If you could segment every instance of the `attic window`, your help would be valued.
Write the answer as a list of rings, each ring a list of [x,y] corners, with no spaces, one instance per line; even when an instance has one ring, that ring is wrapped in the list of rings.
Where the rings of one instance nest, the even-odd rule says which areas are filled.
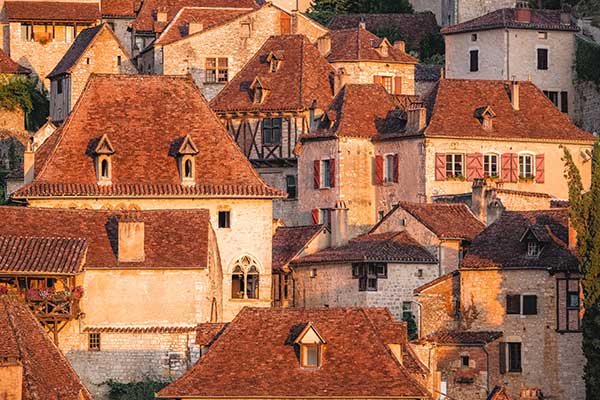
[[[115,152],[115,151],[106,134],[100,139],[94,151],[96,167],[97,184],[102,185],[110,185],[112,178],[112,156]]]
[[[195,158],[198,153],[198,149],[189,135],[187,135],[184,139],[177,152],[178,166],[180,177],[181,185],[195,185]]]
[[[320,348],[320,344],[306,344],[301,346],[302,351],[301,356],[301,363],[302,367],[307,368],[319,368],[321,364],[320,360],[321,356]]]
[[[274,58],[270,61],[270,72],[273,72],[271,73],[277,72],[277,71],[279,67],[280,61]]]
[[[272,73],[276,73],[279,68],[283,59],[283,54],[278,53],[278,55],[271,51],[267,57],[266,61],[269,63],[269,71]]]
[[[528,242],[527,252],[527,256],[530,257],[535,258],[539,257],[539,256],[541,252],[541,248],[540,244],[536,241],[533,241],[533,240]]]
[[[316,330],[312,323],[308,322],[294,341],[297,346],[299,346],[300,366],[307,369],[317,369],[322,366],[324,346],[326,342]]]

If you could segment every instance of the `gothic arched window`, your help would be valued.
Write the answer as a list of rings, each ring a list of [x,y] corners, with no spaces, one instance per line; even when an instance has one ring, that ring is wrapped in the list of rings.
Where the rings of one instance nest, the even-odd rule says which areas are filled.
[[[259,299],[259,279],[260,277],[258,263],[255,259],[249,256],[243,256],[234,263],[232,271],[232,284],[231,297],[235,299]]]

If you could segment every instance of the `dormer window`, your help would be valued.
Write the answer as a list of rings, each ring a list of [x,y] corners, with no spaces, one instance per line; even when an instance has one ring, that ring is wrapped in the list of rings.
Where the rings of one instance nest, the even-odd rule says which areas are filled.
[[[536,258],[539,256],[541,252],[541,247],[539,242],[533,240],[528,242],[527,251],[527,256],[529,257]]]
[[[302,366],[306,368],[319,368],[321,364],[320,361],[320,344],[308,344],[302,346],[302,352],[301,356],[302,362]]]
[[[391,45],[388,40],[384,37],[379,44],[376,49],[380,56],[384,57],[388,57],[389,55],[389,49]]]
[[[279,52],[271,52],[267,57],[266,61],[269,63],[269,70],[272,74],[273,73],[277,72],[280,67],[282,61],[284,57],[282,56],[284,55]]]
[[[257,77],[249,88],[253,91],[253,103],[258,104],[262,104],[265,100],[266,96],[268,95],[269,91],[268,87],[263,83],[264,77],[260,79]]]
[[[106,134],[100,139],[94,151],[96,168],[97,183],[100,185],[108,185],[112,184],[112,155],[116,152]]]
[[[195,176],[195,158],[198,153],[199,152],[190,135],[187,135],[184,139],[177,152],[178,166],[180,177],[181,185],[195,185],[196,181]]]
[[[312,323],[308,322],[294,341],[295,345],[299,346],[300,366],[307,369],[316,369],[321,367],[323,362],[323,353],[326,342],[320,334],[316,330]]]
[[[493,131],[493,120],[496,116],[495,112],[494,112],[490,106],[485,107],[481,107],[476,109],[475,113],[475,117],[479,120],[483,129],[487,131]]]

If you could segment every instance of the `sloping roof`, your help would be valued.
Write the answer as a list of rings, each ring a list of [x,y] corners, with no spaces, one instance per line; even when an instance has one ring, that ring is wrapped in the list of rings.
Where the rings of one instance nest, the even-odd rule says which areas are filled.
[[[189,30],[189,23],[193,22],[201,24],[202,28],[201,32],[222,25],[231,21],[244,14],[254,11],[254,8],[223,8],[183,7],[176,15],[167,26],[158,39],[155,41],[154,45],[166,45],[172,43],[190,35]]]
[[[244,308],[196,364],[180,378],[157,394],[160,398],[170,397],[174,398],[186,396],[202,398],[226,397],[230,398],[267,397],[332,397],[336,398],[405,397],[421,399],[429,398],[428,393],[394,357],[387,347],[376,325],[371,322],[363,308],[304,309],[282,309]],[[291,334],[305,326],[309,321],[328,343],[321,367],[315,370],[301,368]]]
[[[252,0],[145,0],[142,5],[135,20],[132,24],[133,29],[138,31],[155,32],[161,32],[167,24],[165,23],[156,21],[157,11],[167,12],[167,22],[171,21],[180,10],[184,7],[199,7],[222,8],[258,8],[258,5]]]
[[[423,203],[399,202],[378,224],[373,227],[371,231],[374,232],[378,226],[399,208],[401,208],[410,214],[441,239],[457,239],[472,240],[485,229],[485,224],[478,220],[475,216],[465,204],[449,203]]]
[[[415,64],[419,61],[405,52],[398,49],[392,46],[389,47],[387,57],[376,50],[383,40],[365,29],[359,26],[347,29],[330,31],[325,37],[331,38],[331,49],[327,57],[328,61],[332,62],[353,61],[364,61],[388,63],[398,63]]]
[[[139,3],[141,3],[141,0],[100,0],[101,13],[103,17],[111,17],[132,18],[136,16],[136,8],[139,8]]]
[[[229,323],[202,323],[198,324],[195,330],[196,334],[196,338],[195,343],[202,346],[210,346],[222,333]]]
[[[52,196],[151,197],[175,196],[180,197],[237,197],[268,198],[285,196],[282,192],[267,185],[253,168],[208,105],[190,76],[118,75],[98,75],[92,74],[83,93],[66,121],[38,150],[45,160],[32,183],[13,194],[14,198],[48,197]],[[182,187],[179,176],[176,153],[182,141],[188,134],[199,147],[199,153],[195,157],[195,185]],[[112,185],[97,185],[93,151],[99,139],[106,133],[116,152],[112,157]]]
[[[356,28],[362,22],[366,24],[366,29],[372,32],[387,31],[391,29],[399,32],[401,37],[412,47],[418,47],[422,39],[428,35],[437,33],[440,29],[437,24],[435,16],[432,12],[420,12],[422,13],[404,14],[397,13],[383,14],[346,14],[336,15],[330,22],[328,27],[333,30]]]
[[[577,271],[578,267],[578,260],[575,254],[568,249],[568,209],[553,209],[551,210],[529,211],[506,211],[491,225],[484,230],[472,243],[460,267],[461,269],[494,268],[542,268],[547,269]],[[526,231],[532,228],[546,232],[545,239],[541,244],[542,248],[539,257],[527,257],[527,240],[521,240]]]
[[[306,225],[308,226],[286,227],[279,227],[273,237],[272,244],[272,267],[273,271],[278,271],[286,267],[310,242],[317,235],[326,228],[322,225]]]
[[[561,10],[529,9],[502,8],[494,11],[474,19],[458,24],[446,27],[441,30],[444,34],[458,33],[483,30],[508,28],[519,29],[550,30],[571,31],[575,32],[579,31],[578,25],[572,22],[569,15],[569,23],[561,23]],[[517,17],[518,12],[530,13],[531,15],[529,22],[522,22]]]
[[[9,1],[4,2],[8,21],[70,21],[91,22],[99,20],[101,16],[98,3],[92,2],[70,2],[66,3],[53,1]]]
[[[512,397],[509,395],[505,386],[495,386],[493,390],[491,391],[486,400],[512,400]]]
[[[85,387],[65,357],[56,346],[25,304],[21,303],[17,298],[9,295],[0,295],[0,358],[7,357],[20,363],[23,367],[22,400],[40,399],[51,400],[91,400],[92,396]]]
[[[40,272],[56,274],[75,274],[81,271],[87,248],[87,240],[79,238],[54,237],[0,236],[0,273],[5,272],[33,273]]]
[[[207,267],[208,253],[209,215],[208,210],[165,210],[131,211],[80,210],[1,206],[0,211],[0,220],[4,221],[0,229],[0,235],[5,236],[36,237],[55,238],[55,244],[69,243],[77,248],[87,244],[84,269],[94,268],[98,269],[109,268],[201,269]],[[144,223],[145,247],[144,245],[145,258],[143,262],[118,262],[118,222],[120,218],[126,218],[131,216],[139,217]],[[63,268],[71,268],[74,272],[77,262],[65,262]],[[49,260],[43,264],[57,268],[59,260]],[[24,258],[23,262],[29,261],[36,256],[32,253],[29,259]],[[41,243],[32,241],[32,245]],[[26,250],[32,247],[21,247]],[[76,258],[79,254],[71,254]],[[76,240],[67,238],[81,238]]]
[[[303,35],[271,36],[241,70],[210,103],[211,107],[218,112],[235,111],[265,111],[304,110],[310,108],[316,101],[316,106],[323,109],[327,107],[333,98],[332,84],[331,80],[334,70],[313,44]],[[269,91],[262,103],[254,103],[253,90],[249,87],[258,78],[262,84],[266,85]],[[267,60],[270,53],[276,53],[281,61],[280,65],[276,72],[270,72],[270,64]]]
[[[0,49],[0,74],[27,74],[31,73],[31,70],[19,64],[11,59],[4,51]]]
[[[425,100],[428,105],[428,125],[424,134],[429,137],[446,137],[492,139],[518,139],[536,141],[556,141],[593,143],[594,136],[578,128],[572,123],[567,115],[559,111],[554,105],[531,81],[520,81],[520,106],[518,111],[513,109],[509,96],[510,81],[441,79]],[[496,114],[492,130],[484,130],[479,120],[474,116],[475,110],[483,106],[490,106]]]
[[[298,266],[309,264],[340,263],[351,262],[382,262],[405,263],[415,264],[420,263],[436,263],[437,261],[435,257],[411,237],[406,231],[401,232],[391,232],[379,234],[367,234],[359,236],[349,241],[349,243],[343,246],[334,248],[328,248],[313,254],[307,255],[291,262]]]
[[[434,342],[440,344],[462,345],[477,344],[484,345],[492,342],[501,337],[502,337],[503,333],[499,331],[473,331],[451,330],[443,330],[429,335],[422,339],[422,341]]]

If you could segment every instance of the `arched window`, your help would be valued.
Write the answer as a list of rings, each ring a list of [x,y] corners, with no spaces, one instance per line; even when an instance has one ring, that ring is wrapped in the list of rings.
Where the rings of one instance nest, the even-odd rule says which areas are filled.
[[[192,160],[188,158],[188,159],[185,160],[184,169],[184,177],[187,178],[192,179],[193,177]]]
[[[107,159],[103,159],[101,162],[101,177],[106,179],[110,178],[109,164]]]
[[[232,292],[231,297],[235,299],[259,299],[259,281],[260,275],[259,273],[258,262],[250,256],[244,256],[235,261],[232,273]]]

